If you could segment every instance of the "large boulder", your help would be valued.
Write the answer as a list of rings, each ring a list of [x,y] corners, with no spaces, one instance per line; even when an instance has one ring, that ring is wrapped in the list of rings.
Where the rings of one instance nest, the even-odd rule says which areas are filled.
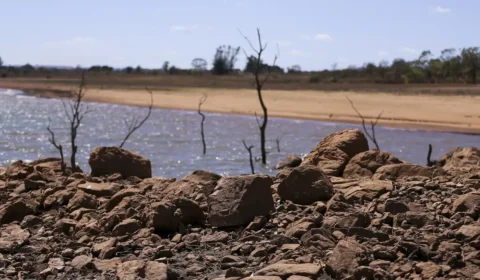
[[[5,174],[6,178],[13,180],[25,179],[29,174],[33,173],[34,169],[33,167],[20,160],[13,163],[6,169]]]
[[[98,176],[111,175],[117,173],[121,174],[125,178],[132,176],[135,176],[143,179],[152,177],[151,161],[135,153],[119,147],[95,147],[90,155],[89,162],[92,171],[91,176]]]
[[[440,162],[444,169],[448,171],[453,169],[460,168],[464,168],[477,167],[480,162],[480,150],[474,147],[463,147],[465,148],[458,147],[446,154],[441,157]]]
[[[289,200],[295,203],[307,205],[319,201],[328,201],[333,195],[333,187],[331,182],[324,172],[320,168],[313,166],[299,166],[291,171],[289,175],[278,185],[278,195],[284,200]]]
[[[214,226],[219,227],[238,226],[247,224],[252,221],[255,217],[268,215],[274,208],[274,203],[271,188],[273,181],[271,177],[264,175],[242,175],[238,176],[226,177],[220,179],[213,193],[208,197],[209,211],[209,223]]]
[[[410,164],[406,163],[400,164],[392,164],[383,166],[378,169],[377,170],[372,179],[387,180],[393,180],[404,179],[410,177],[426,177],[430,178],[434,177],[443,176],[447,173],[443,169],[435,166],[430,167],[426,166]]]
[[[376,150],[370,150],[358,154],[353,157],[349,162],[345,168],[343,173],[343,177],[348,178],[359,178],[366,177],[370,178],[374,175],[378,168],[385,165],[396,164],[402,163],[403,162],[389,153]]]
[[[332,134],[328,136],[316,146],[314,150],[309,153],[304,159],[301,165],[312,165],[320,167],[327,175],[336,176],[341,176],[345,167],[351,158],[360,153],[368,150],[368,142],[364,134],[358,129],[347,129]]]

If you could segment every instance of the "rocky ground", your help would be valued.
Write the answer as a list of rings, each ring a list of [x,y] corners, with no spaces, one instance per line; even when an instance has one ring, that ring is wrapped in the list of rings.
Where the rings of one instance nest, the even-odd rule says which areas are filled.
[[[293,162],[280,164],[284,167],[275,178],[264,175],[245,175],[222,177],[207,171],[196,171],[180,180],[152,177],[149,160],[126,150],[114,147],[95,148],[90,157],[92,174],[61,172],[58,159],[44,159],[28,163],[18,161],[0,172],[0,278],[7,279],[284,279],[294,280],[309,279],[480,279],[480,174],[479,169],[480,151],[474,148],[459,148],[445,155],[432,167],[409,164],[387,153],[369,149],[364,135],[359,130],[345,130],[326,137],[303,161],[290,157]]]

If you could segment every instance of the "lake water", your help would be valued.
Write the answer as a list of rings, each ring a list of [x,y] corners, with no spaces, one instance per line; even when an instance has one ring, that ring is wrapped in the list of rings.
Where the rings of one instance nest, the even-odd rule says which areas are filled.
[[[150,159],[154,176],[181,177],[197,169],[210,170],[222,175],[244,174],[250,172],[248,154],[242,143],[243,138],[250,145],[255,145],[254,154],[259,157],[259,132],[255,117],[206,113],[205,129],[207,146],[207,154],[203,157],[200,133],[200,116],[195,112],[159,109],[154,109],[150,118],[141,128],[134,133],[124,147]],[[48,141],[49,134],[46,129],[50,117],[52,121],[52,128],[56,133],[57,142],[64,145],[69,156],[68,135],[68,124],[65,117],[62,102],[54,99],[37,98],[23,95],[20,91],[0,89],[0,166],[7,166],[17,159],[32,160],[44,157],[58,157],[58,152]],[[314,121],[271,118],[267,127],[268,166],[272,167],[281,159],[291,154],[302,156],[312,150],[318,142],[331,133],[347,128],[361,128],[357,125]],[[136,115],[144,116],[147,112],[147,108],[97,103],[88,103],[94,111],[85,117],[78,133],[78,152],[77,160],[84,171],[89,172],[88,160],[89,154],[95,146],[118,146],[126,133],[124,119]],[[424,164],[429,142],[434,146],[433,158],[438,158],[445,153],[458,146],[477,146],[480,136],[384,128],[378,126],[376,133],[381,149],[412,163]],[[277,172],[271,168],[265,168],[256,163],[257,172],[272,174]],[[280,143],[281,152],[277,151],[275,138],[284,135]]]

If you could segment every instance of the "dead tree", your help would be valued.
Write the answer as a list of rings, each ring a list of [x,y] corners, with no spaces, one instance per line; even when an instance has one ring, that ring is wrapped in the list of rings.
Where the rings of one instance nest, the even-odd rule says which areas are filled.
[[[81,80],[77,90],[70,93],[70,97],[71,99],[67,107],[67,102],[63,102],[64,107],[66,116],[69,121],[70,134],[71,150],[71,155],[70,162],[72,170],[76,170],[76,155],[78,148],[76,144],[76,139],[79,127],[85,115],[93,111],[87,107],[82,102],[87,90],[86,87],[86,82],[85,73],[82,73]]]
[[[284,135],[281,136],[276,138],[277,151],[280,153],[281,151],[280,146],[280,142]]]
[[[124,120],[124,122],[127,128],[127,133],[125,137],[119,146],[121,149],[125,143],[133,133],[143,125],[148,119],[150,117],[153,106],[153,94],[147,87],[146,90],[149,93],[150,97],[150,104],[148,108],[148,112],[146,116],[141,120],[140,120],[139,116],[135,116],[131,118],[133,119],[128,120],[126,117]]]
[[[47,127],[47,130],[50,134],[49,142],[58,150],[59,150],[61,161],[61,169],[62,173],[65,172],[65,164],[64,159],[63,148],[61,144],[57,144],[55,140],[55,135],[53,131],[50,128],[51,121],[49,117],[48,121],[49,120]]]
[[[354,104],[350,98],[346,97],[350,103],[353,109],[361,119],[362,121],[362,126],[365,133],[369,139],[373,142],[376,147],[377,150],[380,150],[376,137],[375,132],[375,128],[377,124],[383,113],[383,111],[378,115],[375,121],[371,121],[371,129],[372,133],[370,134],[367,129],[365,123],[365,119],[363,115],[358,111],[354,105]]]
[[[203,148],[203,155],[207,154],[206,153],[206,145],[204,133],[204,126],[205,116],[201,111],[201,107],[208,97],[208,96],[209,95],[205,94],[200,98],[198,108],[198,114],[202,117],[201,124],[201,133]]]
[[[252,174],[255,174],[254,165],[253,161],[252,150],[254,147],[253,145],[247,146],[246,142],[244,141],[246,140],[242,140],[245,148],[248,151],[249,155],[249,160]]]
[[[258,43],[259,45],[258,49],[255,48],[249,38],[243,35],[239,30],[240,34],[244,37],[256,55],[256,62],[254,74],[255,78],[255,88],[257,92],[258,98],[263,111],[263,119],[261,125],[257,118],[259,126],[260,132],[261,148],[262,164],[266,165],[267,158],[267,154],[265,146],[266,135],[266,131],[268,120],[268,111],[263,99],[262,90],[266,82],[270,78],[271,68],[274,67],[279,55],[278,52],[278,45],[277,48],[277,53],[274,58],[273,64],[270,68],[270,66],[263,67],[261,58],[263,53],[267,47],[267,43],[263,44],[261,38],[260,30],[257,28]],[[264,68],[267,72],[265,77],[261,78],[261,73]],[[243,50],[248,60],[249,57],[243,48]]]

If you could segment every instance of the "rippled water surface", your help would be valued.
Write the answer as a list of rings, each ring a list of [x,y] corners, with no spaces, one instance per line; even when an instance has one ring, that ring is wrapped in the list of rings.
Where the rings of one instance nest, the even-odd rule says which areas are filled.
[[[154,109],[150,118],[141,129],[134,133],[124,147],[151,159],[154,176],[181,177],[197,169],[206,169],[223,175],[249,173],[248,155],[242,144],[242,138],[249,144],[259,147],[258,128],[254,117],[206,113],[205,132],[206,130],[207,155],[203,156],[200,135],[200,116],[195,112]],[[57,151],[48,141],[49,134],[46,130],[48,118],[52,118],[52,129],[56,132],[57,142],[63,143],[69,151],[68,140],[68,126],[61,101],[25,96],[17,91],[0,89],[0,165],[5,166],[18,159],[31,160],[43,157],[58,156]],[[119,145],[126,132],[124,119],[136,115],[144,116],[147,112],[146,108],[96,103],[88,103],[94,111],[85,117],[84,122],[80,128],[78,138],[79,153],[77,160],[84,171],[89,171],[88,157],[93,147]],[[414,163],[425,164],[428,143],[434,144],[433,158],[437,158],[457,146],[476,146],[480,136],[383,128],[379,127],[376,132],[380,147],[400,158]],[[324,137],[336,131],[347,128],[360,127],[356,125],[313,121],[271,118],[267,130],[269,157],[269,166],[274,166],[277,161],[289,154],[303,155],[309,152]],[[275,171],[257,164],[257,171],[275,175]],[[281,153],[277,151],[275,138],[282,136]],[[258,156],[260,151],[256,147],[253,152]]]

